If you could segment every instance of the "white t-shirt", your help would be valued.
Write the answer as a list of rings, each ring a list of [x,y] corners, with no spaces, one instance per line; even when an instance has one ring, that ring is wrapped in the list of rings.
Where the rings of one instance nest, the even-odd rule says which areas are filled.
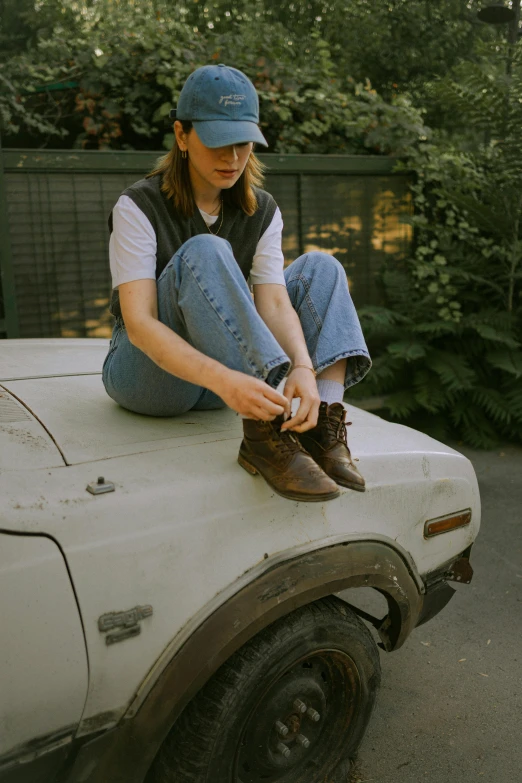
[[[112,285],[115,289],[121,284],[141,279],[156,279],[156,256],[157,244],[155,232],[148,218],[129,196],[121,195],[113,209],[113,230],[111,234],[109,246],[110,265],[112,277]],[[283,223],[281,211],[277,207],[273,219],[257,244],[249,280],[252,285],[271,283],[285,285],[284,270],[284,258],[282,250],[282,237]],[[213,225],[219,216],[212,216],[200,210],[206,225]]]

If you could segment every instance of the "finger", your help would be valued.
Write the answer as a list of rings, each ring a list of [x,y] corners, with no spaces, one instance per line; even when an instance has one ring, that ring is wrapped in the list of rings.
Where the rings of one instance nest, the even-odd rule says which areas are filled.
[[[264,397],[281,406],[286,407],[287,403],[287,398],[282,394],[276,390],[266,384],[263,384],[262,392]]]
[[[294,396],[295,394],[295,390],[296,386],[294,382],[290,380],[288,380],[283,390],[283,394],[286,398],[291,400]]]
[[[295,415],[291,419],[287,420],[281,429],[287,429],[295,431],[301,431],[297,429],[307,418],[311,405],[302,399],[301,403]]]
[[[263,408],[259,406],[256,406],[251,410],[256,414],[250,418],[254,418],[259,421],[273,421],[276,417],[276,415],[266,412]]]
[[[306,431],[315,427],[317,422],[317,418],[313,415],[309,415],[305,421],[300,425],[293,428],[294,431],[301,433]]]
[[[281,405],[278,405],[266,399],[262,399],[257,402],[256,406],[265,413],[267,417],[269,416],[273,418],[281,415],[285,412],[285,408]]]
[[[303,422],[301,432],[303,432],[313,428],[317,425],[319,413],[320,402],[319,398],[312,403],[312,404],[306,420]]]
[[[286,402],[286,411],[287,417],[291,416],[292,404],[293,398],[294,400],[295,394],[296,389],[294,384],[287,383],[284,390],[284,394]]]

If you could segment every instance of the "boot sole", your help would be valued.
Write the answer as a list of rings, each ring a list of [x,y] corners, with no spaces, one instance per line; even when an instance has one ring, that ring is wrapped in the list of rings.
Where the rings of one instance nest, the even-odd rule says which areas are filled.
[[[366,491],[366,487],[365,485],[355,484],[347,483],[349,482],[344,483],[335,478],[334,479],[331,475],[330,477],[339,485],[359,492],[364,492]]]
[[[329,493],[322,495],[309,496],[303,497],[302,495],[291,493],[284,493],[277,489],[263,476],[263,477],[270,488],[280,496],[291,500],[305,502],[321,502],[339,497],[340,491]],[[259,470],[250,463],[240,454],[238,456],[238,464],[251,475],[262,475]]]

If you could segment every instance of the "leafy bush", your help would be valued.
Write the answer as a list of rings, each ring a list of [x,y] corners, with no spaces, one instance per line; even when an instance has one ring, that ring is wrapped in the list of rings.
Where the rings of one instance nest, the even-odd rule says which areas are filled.
[[[160,147],[165,130],[160,109],[191,72],[205,57],[205,49],[201,39],[176,11],[162,16],[160,3],[150,0],[138,4],[128,0],[102,0],[98,3],[78,5],[74,14],[71,4],[61,3],[68,11],[68,25],[58,17],[51,28],[28,45],[26,50],[5,62],[1,73],[7,89],[0,98],[0,107],[7,144],[14,135],[18,142],[22,133],[33,132],[32,144],[47,145],[51,139],[56,147],[57,138],[64,138],[67,146],[89,148],[147,148],[149,143],[152,149]],[[27,147],[32,143],[25,135],[24,141]]]
[[[308,36],[306,49],[288,47],[288,31],[280,24],[259,21],[255,27],[244,27],[239,38],[234,30],[216,36],[213,40],[217,60],[233,63],[251,78],[259,92],[261,124],[270,146],[269,151],[279,153],[350,154],[402,154],[420,139],[429,133],[423,122],[423,112],[413,106],[407,95],[395,96],[387,102],[372,87],[368,80],[358,83],[348,76],[340,76],[333,60],[329,44],[315,31]]]
[[[441,438],[459,438],[476,447],[490,447],[502,439],[522,440],[522,136],[522,105],[521,50],[516,53],[512,78],[505,79],[505,59],[498,59],[498,50],[488,53],[488,77],[484,83],[484,61],[461,66],[458,84],[451,80],[439,84],[439,91],[458,113],[463,124],[460,137],[467,140],[467,151],[443,140],[421,146],[403,165],[417,172],[411,188],[416,209],[412,219],[416,241],[413,256],[383,270],[382,280],[387,307],[365,308],[361,314],[366,333],[375,355],[374,370],[356,394],[378,396],[383,412],[391,418],[423,428]],[[474,149],[469,149],[471,142],[483,129],[487,138]]]
[[[401,154],[426,133],[421,111],[415,108],[405,94],[386,101],[366,81],[360,83],[338,74],[329,45],[316,31],[307,37],[306,47],[292,44],[285,26],[261,13],[255,24],[240,18],[216,31],[212,22],[201,24],[206,12],[200,11],[199,25],[194,25],[194,11],[159,0],[145,0],[140,4],[127,0],[105,0],[83,5],[81,11],[73,12],[73,5],[54,0],[45,18],[31,24],[42,24],[40,36],[28,36],[25,51],[4,61],[0,77],[5,88],[0,94],[0,113],[6,145],[44,146],[48,144],[99,149],[156,149],[170,146],[173,138],[168,116],[189,73],[200,65],[224,61],[244,70],[254,82],[260,95],[262,125],[273,152],[354,153]],[[62,20],[60,5],[67,11]]]

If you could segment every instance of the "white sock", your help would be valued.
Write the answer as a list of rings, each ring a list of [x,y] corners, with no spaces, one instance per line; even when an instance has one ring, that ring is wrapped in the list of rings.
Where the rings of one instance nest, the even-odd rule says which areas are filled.
[[[317,381],[317,385],[321,401],[325,402],[329,405],[336,403],[342,403],[344,395],[344,385],[335,381],[318,379]]]

